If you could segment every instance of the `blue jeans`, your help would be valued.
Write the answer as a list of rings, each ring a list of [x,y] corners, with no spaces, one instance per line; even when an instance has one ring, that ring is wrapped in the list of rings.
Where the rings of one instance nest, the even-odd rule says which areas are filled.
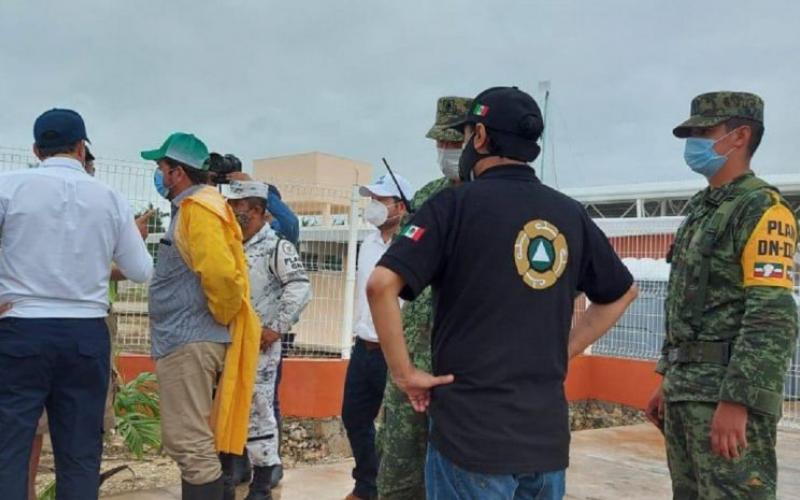
[[[90,500],[98,498],[104,408],[109,377],[110,340],[104,319],[34,319],[0,318],[0,490],[4,499],[23,500],[27,498],[28,463],[38,420],[46,406],[55,461],[56,479],[56,497],[60,500]]]
[[[377,477],[379,461],[375,445],[375,428],[374,423],[380,408],[386,383],[387,367],[381,349],[370,350],[363,341],[357,340],[353,348],[346,375],[342,412],[342,419],[356,464],[351,476],[355,479],[354,495],[363,499],[377,498]]]
[[[561,500],[565,494],[565,470],[541,473],[521,474],[486,474],[467,471],[459,467],[438,452],[433,445],[429,442],[426,461],[425,474],[427,500]]]

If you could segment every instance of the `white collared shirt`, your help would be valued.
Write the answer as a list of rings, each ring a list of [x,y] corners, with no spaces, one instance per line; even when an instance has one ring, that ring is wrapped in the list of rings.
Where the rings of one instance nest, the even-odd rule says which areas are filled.
[[[357,262],[356,279],[356,299],[354,321],[354,334],[367,341],[378,342],[378,338],[372,318],[366,294],[366,287],[368,279],[378,261],[392,243],[391,239],[387,242],[383,241],[380,231],[376,229],[365,237],[360,248]],[[400,300],[401,307],[404,302]]]
[[[26,318],[91,318],[106,317],[108,308],[108,282],[113,261],[128,279],[138,282],[146,282],[152,274],[153,263],[135,223],[131,208],[123,196],[86,173],[79,161],[62,157],[52,157],[43,161],[40,167],[0,174],[0,290],[0,303],[12,303],[12,309],[5,315]]]

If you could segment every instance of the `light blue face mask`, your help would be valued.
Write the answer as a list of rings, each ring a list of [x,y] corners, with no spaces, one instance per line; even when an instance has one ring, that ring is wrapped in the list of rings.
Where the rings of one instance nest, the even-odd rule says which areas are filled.
[[[163,198],[168,199],[169,197],[169,188],[164,183],[164,179],[163,174],[159,168],[154,171],[154,185],[156,190]]]
[[[714,149],[715,144],[729,135],[736,130],[733,130],[716,140],[704,138],[692,137],[686,139],[684,157],[685,161],[691,170],[708,178],[713,177],[724,165],[727,161],[728,156],[733,149],[729,151],[724,155],[718,154]]]

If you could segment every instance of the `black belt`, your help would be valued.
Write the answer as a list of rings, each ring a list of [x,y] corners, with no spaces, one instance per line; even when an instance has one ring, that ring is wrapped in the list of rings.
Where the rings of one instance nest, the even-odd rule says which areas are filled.
[[[377,342],[369,341],[364,339],[360,337],[357,337],[357,342],[361,342],[367,350],[371,351],[374,350],[380,350],[381,348],[380,344]]]
[[[728,365],[731,354],[730,342],[709,342],[695,341],[693,342],[686,342],[676,347],[666,349],[663,353],[667,356],[667,361],[671,364],[708,363]]]

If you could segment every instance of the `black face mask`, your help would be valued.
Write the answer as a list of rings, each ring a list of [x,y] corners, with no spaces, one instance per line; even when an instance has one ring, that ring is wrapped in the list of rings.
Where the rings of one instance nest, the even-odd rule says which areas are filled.
[[[474,146],[474,140],[475,136],[474,133],[467,142],[462,151],[459,162],[459,176],[462,182],[467,182],[473,180],[472,173],[474,167],[482,159],[494,155],[479,153]]]
[[[249,214],[241,212],[234,212],[236,219],[240,226],[243,232],[246,231],[251,219],[251,217]]]

